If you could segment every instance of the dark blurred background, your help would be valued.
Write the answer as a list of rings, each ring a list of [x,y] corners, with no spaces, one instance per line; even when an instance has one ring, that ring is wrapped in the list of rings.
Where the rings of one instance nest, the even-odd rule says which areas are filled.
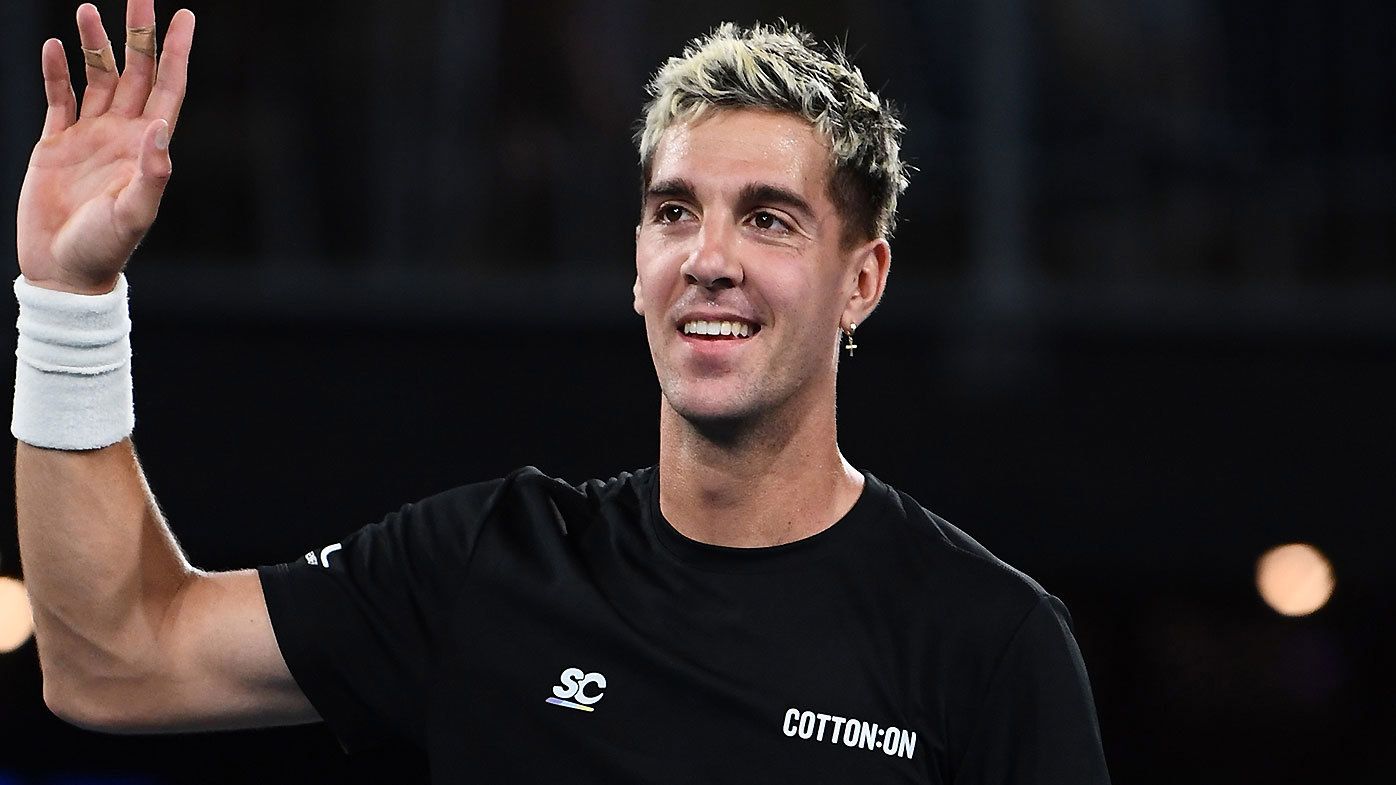
[[[920,169],[904,199],[888,295],[841,371],[841,442],[850,460],[917,497],[1068,602],[1094,684],[1108,760],[1117,783],[1389,783],[1396,730],[1396,448],[1396,163],[1392,3],[1163,0],[983,0],[979,2],[475,2],[355,0],[331,4],[291,1],[200,3],[189,95],[173,148],[177,171],[155,228],[131,265],[139,451],[172,525],[197,565],[217,570],[292,559],[415,498],[531,463],[574,482],[654,462],[658,397],[640,320],[629,309],[638,177],[631,137],[648,73],[717,21],[789,18],[848,46],[872,84],[905,110],[907,156]],[[33,640],[0,657],[0,785],[423,781],[420,758],[391,748],[346,759],[323,727],[157,738],[109,738],[66,727],[44,710]],[[10,216],[42,120],[41,41],[61,36],[77,68],[73,4],[7,0],[0,7],[0,212]],[[1326,607],[1299,619],[1273,612],[1255,590],[1256,559],[1272,545],[1310,542],[1329,557],[1338,586]],[[0,576],[21,577],[12,517],[0,522]],[[122,3],[101,1],[109,30],[122,24]],[[177,6],[160,3],[161,28]]]

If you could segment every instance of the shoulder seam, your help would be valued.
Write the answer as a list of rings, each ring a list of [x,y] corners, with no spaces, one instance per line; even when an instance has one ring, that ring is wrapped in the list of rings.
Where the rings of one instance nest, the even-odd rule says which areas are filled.
[[[979,553],[965,547],[945,535],[939,524],[954,526],[915,502],[915,509],[927,518],[927,522],[935,529],[934,534],[928,535],[923,533],[922,536],[930,536],[939,540],[954,551],[1015,578],[1033,592],[1039,601],[1050,594],[1040,583],[1027,574],[989,552]],[[898,490],[895,494],[899,503],[906,507],[908,498]],[[904,520],[915,529],[911,515],[905,515]]]
[[[462,580],[470,575],[471,567],[478,551],[478,540],[482,535],[487,521],[493,516],[503,494],[516,483],[519,476],[531,470],[542,476],[542,472],[535,467],[527,466],[515,470],[501,478],[498,486],[490,493],[486,503],[482,506],[480,519],[474,528],[468,547],[470,552],[461,567]],[[449,612],[454,616],[459,604],[464,599],[465,591],[455,591],[449,606]]]
[[[979,734],[984,720],[984,704],[998,679],[1009,652],[1014,646],[1032,616],[1050,600],[1051,595],[1043,592],[1017,622],[1011,634],[995,659],[990,675],[985,684],[984,689],[977,702],[976,713],[973,728],[967,738],[955,767],[956,772],[963,764],[963,758]]]

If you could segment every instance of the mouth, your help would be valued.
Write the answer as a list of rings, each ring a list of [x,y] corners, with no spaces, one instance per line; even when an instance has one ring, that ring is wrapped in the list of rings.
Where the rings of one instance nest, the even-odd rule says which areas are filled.
[[[748,340],[760,331],[760,325],[738,320],[723,321],[709,320],[692,320],[681,324],[677,327],[685,338],[702,341],[741,341]]]

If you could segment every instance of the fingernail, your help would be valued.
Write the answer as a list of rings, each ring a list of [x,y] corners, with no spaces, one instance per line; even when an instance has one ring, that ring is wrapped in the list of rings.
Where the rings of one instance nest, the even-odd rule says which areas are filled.
[[[157,149],[164,150],[168,148],[169,144],[169,132],[168,125],[165,125],[158,130],[155,139],[155,145]]]

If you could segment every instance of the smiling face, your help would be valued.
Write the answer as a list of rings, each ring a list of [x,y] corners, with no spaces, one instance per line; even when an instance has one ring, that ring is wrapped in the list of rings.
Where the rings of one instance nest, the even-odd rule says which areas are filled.
[[[668,406],[694,424],[740,423],[796,403],[832,406],[839,326],[861,321],[880,298],[890,260],[886,241],[878,238],[845,248],[840,241],[843,224],[828,194],[830,149],[809,123],[792,114],[748,109],[721,109],[665,131],[655,151],[640,224],[637,228],[635,310],[644,316],[654,366]]]

